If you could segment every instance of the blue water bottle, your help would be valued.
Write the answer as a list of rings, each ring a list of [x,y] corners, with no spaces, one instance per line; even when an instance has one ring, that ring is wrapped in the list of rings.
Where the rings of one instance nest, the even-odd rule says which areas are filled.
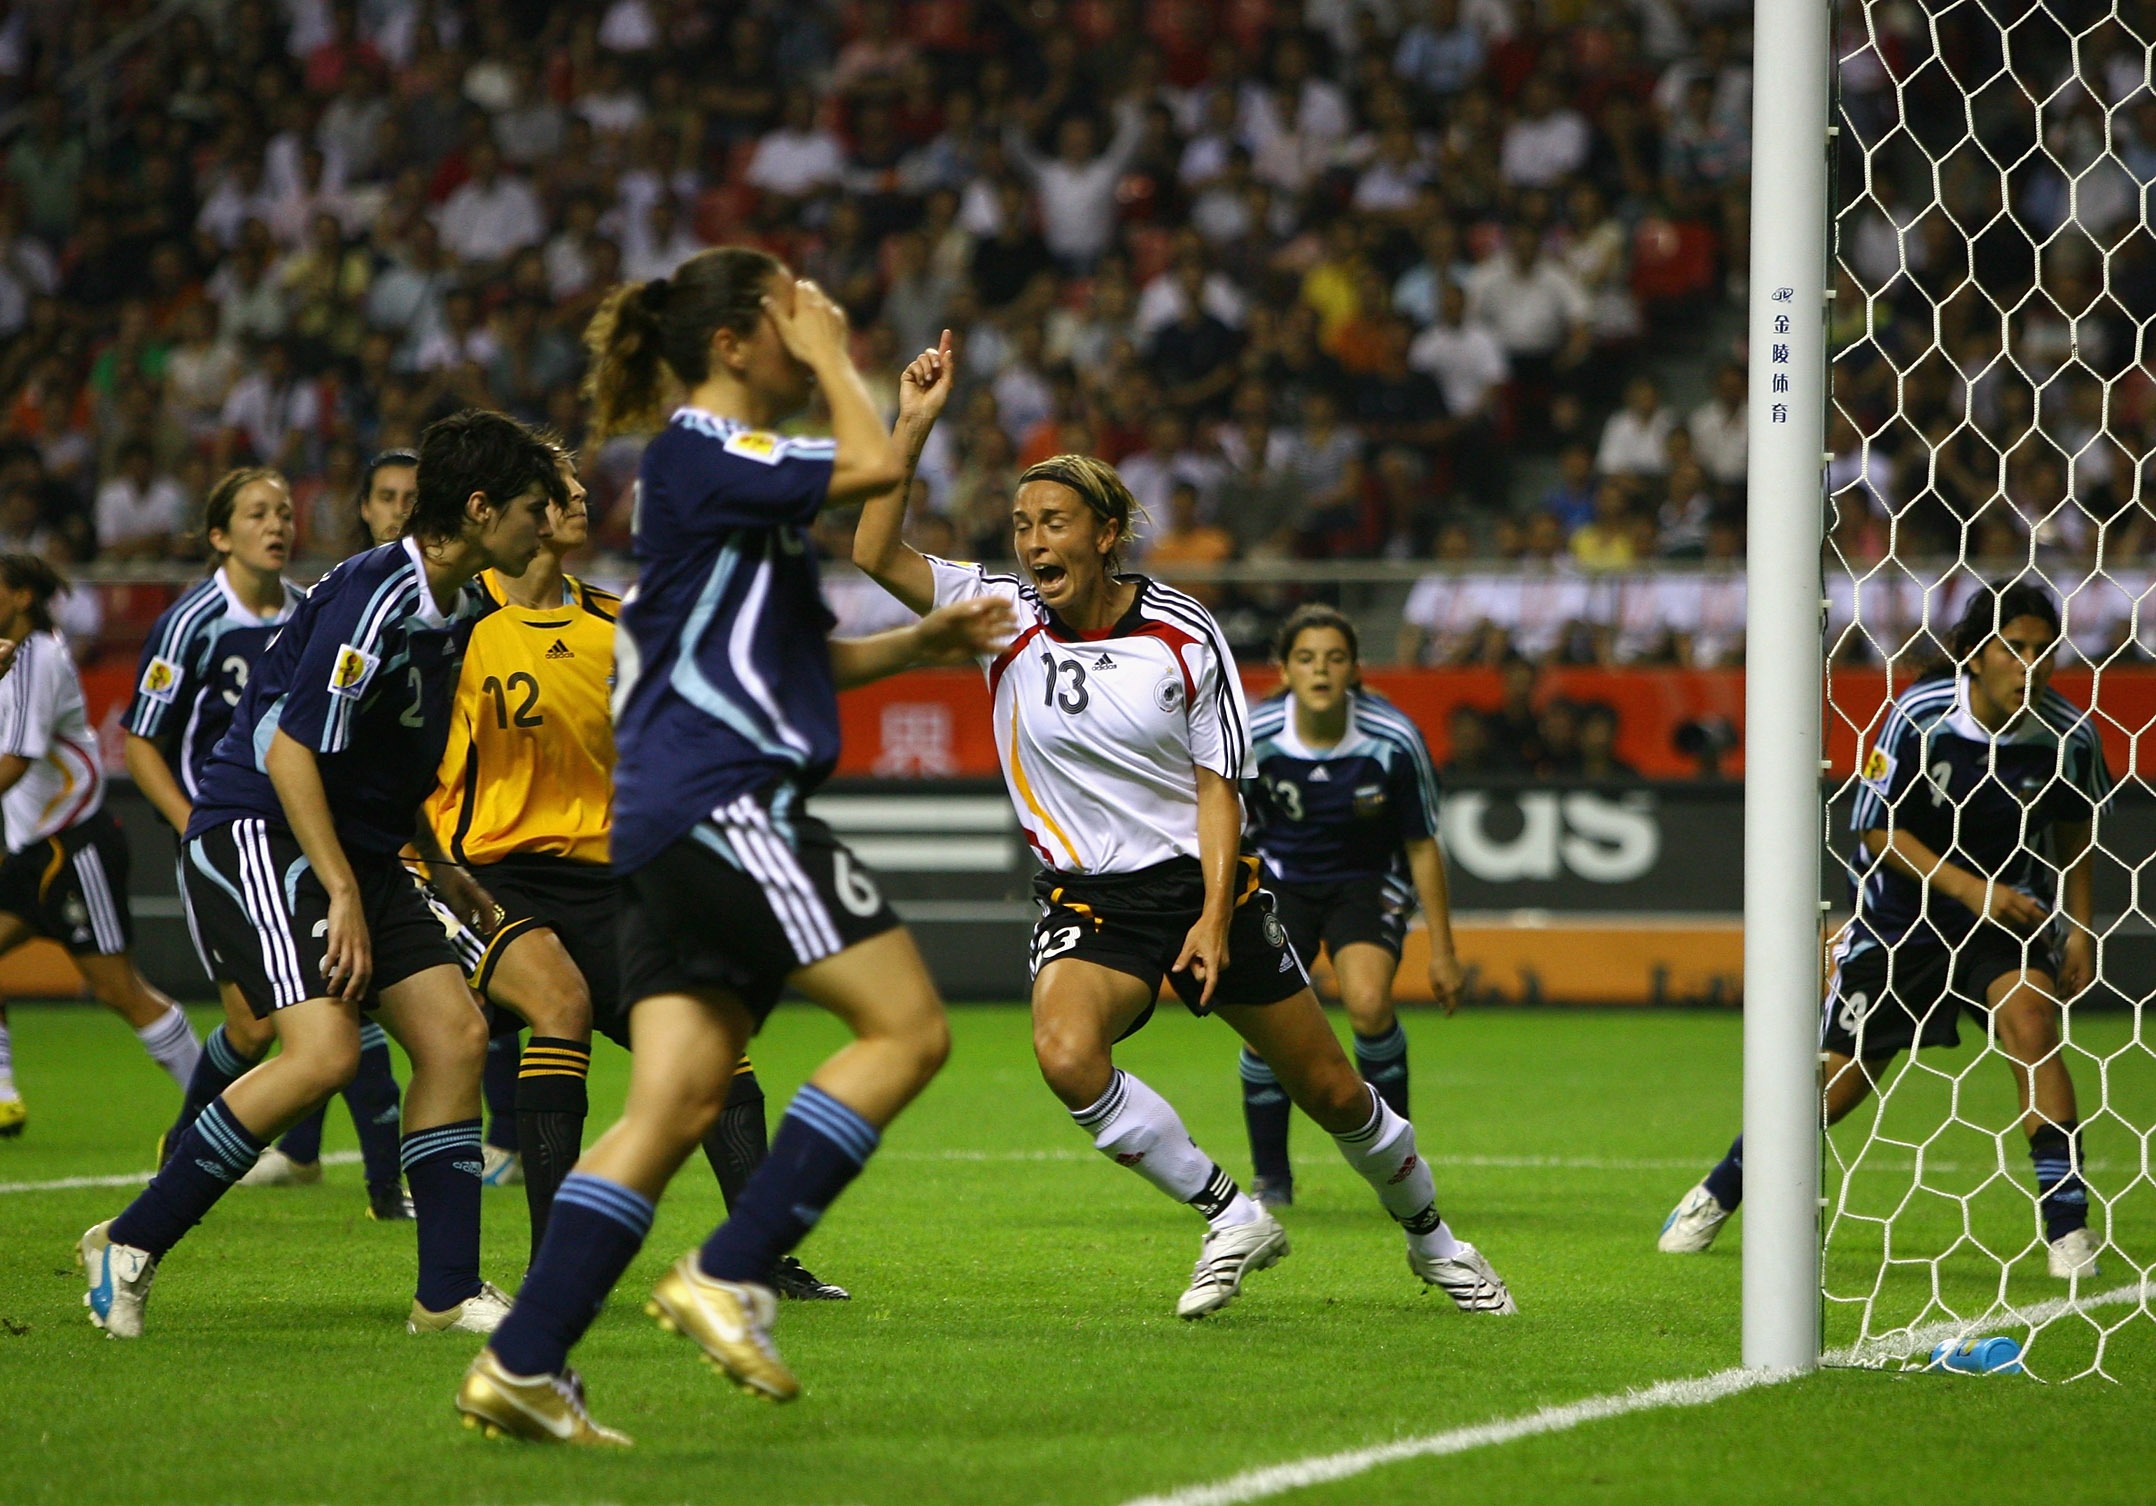
[[[2020,1361],[2021,1347],[2017,1340],[2006,1336],[1992,1336],[1962,1340],[1959,1344],[1941,1343],[1932,1351],[1929,1368],[1943,1368],[1968,1374],[2020,1374],[2023,1370]]]

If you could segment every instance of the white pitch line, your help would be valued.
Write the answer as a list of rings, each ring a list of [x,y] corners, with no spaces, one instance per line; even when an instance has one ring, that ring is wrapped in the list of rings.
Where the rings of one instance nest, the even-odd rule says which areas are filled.
[[[155,1172],[146,1170],[132,1173],[68,1177],[37,1181],[0,1182],[0,1194],[34,1193],[97,1188],[111,1188],[144,1185],[153,1178]],[[321,1163],[326,1166],[357,1164],[363,1159],[357,1151],[338,1151],[321,1156]]]
[[[1571,1430],[1587,1423],[1640,1412],[1705,1405],[1736,1394],[1797,1379],[1811,1372],[1739,1368],[1551,1406],[1512,1418],[1254,1469],[1213,1482],[1127,1500],[1121,1506],[1239,1506],[1363,1474],[1380,1467],[1414,1459],[1453,1455],[1534,1436]],[[1959,1338],[1976,1327],[2048,1322],[2072,1312],[2136,1302],[2156,1292],[2156,1283],[2138,1283],[2081,1300],[2062,1298],[1965,1322],[1941,1322],[1834,1351],[1822,1357],[1826,1365],[1879,1364],[1929,1350],[1939,1342]]]

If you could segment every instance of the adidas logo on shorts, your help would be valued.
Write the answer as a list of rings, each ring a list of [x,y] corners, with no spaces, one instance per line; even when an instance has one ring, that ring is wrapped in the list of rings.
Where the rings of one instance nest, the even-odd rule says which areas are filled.
[[[558,660],[576,657],[574,652],[558,637],[546,652],[544,657],[548,660]]]

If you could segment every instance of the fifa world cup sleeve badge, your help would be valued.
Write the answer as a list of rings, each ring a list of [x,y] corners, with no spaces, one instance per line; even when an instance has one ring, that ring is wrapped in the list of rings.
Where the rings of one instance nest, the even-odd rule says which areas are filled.
[[[1894,767],[1894,759],[1882,748],[1875,745],[1870,750],[1862,765],[1861,777],[1864,782],[1883,790],[1889,786]]]
[[[378,658],[351,644],[343,644],[334,661],[328,685],[329,692],[333,695],[356,700],[362,695],[379,665]]]
[[[161,656],[154,656],[143,672],[139,687],[140,693],[150,699],[169,705],[176,696],[181,676],[178,666],[172,661]]]

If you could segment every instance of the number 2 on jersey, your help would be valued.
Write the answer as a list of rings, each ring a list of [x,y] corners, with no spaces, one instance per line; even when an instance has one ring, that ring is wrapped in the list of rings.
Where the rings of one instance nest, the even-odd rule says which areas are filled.
[[[1089,703],[1084,665],[1075,660],[1058,660],[1053,653],[1042,653],[1045,677],[1044,690],[1044,704],[1057,707],[1066,713],[1075,715],[1084,711]],[[1059,691],[1058,672],[1069,680]]]

